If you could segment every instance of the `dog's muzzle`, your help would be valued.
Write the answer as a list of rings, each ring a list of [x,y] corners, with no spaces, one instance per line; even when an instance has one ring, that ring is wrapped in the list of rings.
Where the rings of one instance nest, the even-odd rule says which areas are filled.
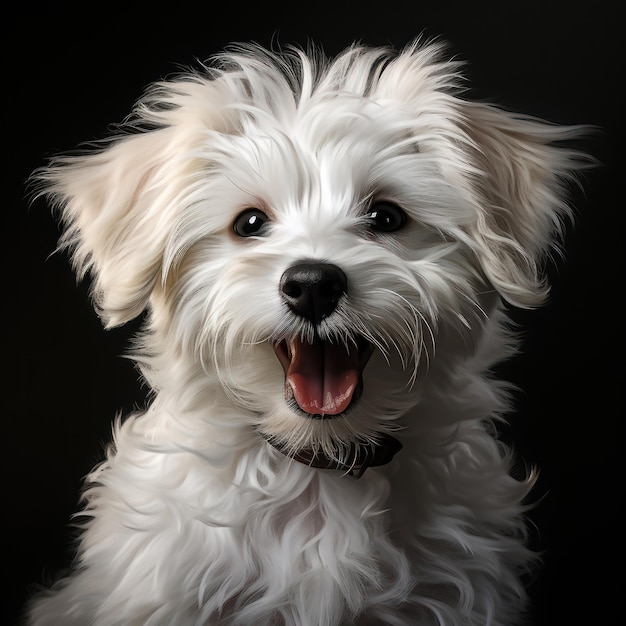
[[[334,313],[342,297],[347,294],[347,278],[344,272],[335,265],[313,261],[303,261],[288,268],[281,277],[280,292],[285,303],[294,314],[308,321],[315,330],[312,338],[297,337],[283,340],[273,346],[285,373],[285,396],[288,401],[296,403],[301,412],[313,418],[326,419],[340,416],[361,396],[363,384],[363,371],[374,350],[372,344],[361,336],[349,336],[345,342],[324,340],[317,331],[324,319]],[[271,437],[265,437],[271,445],[294,460],[314,468],[339,470],[358,479],[368,467],[386,465],[402,447],[401,443],[388,433],[379,433],[374,442],[368,444],[353,442],[347,445],[341,460],[326,455],[323,451],[305,448],[293,453]]]
[[[293,399],[301,410],[312,417],[321,418],[335,417],[346,411],[362,392],[362,373],[373,351],[372,345],[362,337],[350,338],[345,344],[339,341],[333,342],[323,339],[315,332],[313,339],[309,340],[299,337],[281,341],[274,346],[275,352],[285,372],[285,394],[287,399]],[[334,312],[342,296],[347,293],[347,277],[339,267],[331,264],[312,261],[304,261],[289,267],[281,277],[280,286],[281,297],[293,313],[305,319],[317,329],[323,320]]]

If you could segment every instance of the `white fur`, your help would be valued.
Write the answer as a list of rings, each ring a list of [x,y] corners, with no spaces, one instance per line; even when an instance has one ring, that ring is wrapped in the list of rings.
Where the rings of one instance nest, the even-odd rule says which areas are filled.
[[[512,453],[497,439],[492,423],[508,410],[506,386],[490,376],[491,366],[516,351],[503,300],[522,308],[540,305],[547,291],[539,270],[567,215],[562,187],[582,165],[578,154],[554,143],[574,137],[580,129],[552,125],[460,98],[459,65],[442,59],[440,46],[416,42],[399,53],[355,46],[333,60],[295,50],[274,54],[253,46],[236,47],[201,70],[153,86],[123,127],[97,150],[57,159],[35,176],[60,211],[77,274],[92,276],[94,303],[108,327],[125,323],[147,309],[148,318],[134,355],[155,395],[148,409],[117,422],[107,460],[86,479],[83,529],[74,572],[30,603],[29,624],[122,625],[319,626],[381,624],[509,626],[523,620],[526,597],[519,577],[532,565],[523,515],[534,474],[520,481],[511,477]],[[322,260],[340,267],[348,278],[348,292],[316,331],[331,341],[349,342],[363,334],[377,347],[365,370],[363,396],[347,415],[321,421],[294,412],[284,400],[284,374],[271,344],[313,330],[282,303],[277,285],[284,270],[302,259]],[[293,454],[308,446],[337,458],[347,442],[371,442],[389,431],[404,445],[391,464],[368,469],[360,480],[341,471],[310,468],[282,454],[267,442],[268,437]],[[409,223],[395,233],[372,232],[364,215],[372,201],[392,200],[406,211]],[[264,236],[238,238],[231,229],[236,216],[247,207],[262,208],[272,222]]]

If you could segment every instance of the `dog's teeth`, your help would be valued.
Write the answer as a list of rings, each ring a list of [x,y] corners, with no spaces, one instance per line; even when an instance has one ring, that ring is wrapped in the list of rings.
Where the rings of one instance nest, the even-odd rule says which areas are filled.
[[[292,388],[289,384],[285,384],[284,389],[284,397],[287,402],[291,401],[295,402],[294,397],[294,393]]]

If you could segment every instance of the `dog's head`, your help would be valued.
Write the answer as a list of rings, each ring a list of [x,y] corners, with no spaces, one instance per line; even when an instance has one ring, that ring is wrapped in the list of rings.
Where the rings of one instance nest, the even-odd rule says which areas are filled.
[[[122,130],[95,152],[55,160],[37,176],[59,205],[66,228],[64,238],[79,274],[92,273],[94,302],[108,326],[124,323],[149,307],[151,332],[163,352],[217,378],[234,403],[246,410],[257,428],[292,451],[317,445],[329,451],[338,443],[377,437],[419,399],[421,378],[438,358],[463,358],[475,345],[496,297],[525,308],[538,305],[547,289],[538,269],[558,234],[564,214],[563,183],[578,168],[576,154],[554,144],[572,136],[577,129],[558,127],[460,99],[458,65],[442,60],[438,46],[415,43],[400,53],[354,46],[334,60],[294,50],[276,55],[252,46],[238,48],[216,59],[212,66],[153,86],[142,99]]]

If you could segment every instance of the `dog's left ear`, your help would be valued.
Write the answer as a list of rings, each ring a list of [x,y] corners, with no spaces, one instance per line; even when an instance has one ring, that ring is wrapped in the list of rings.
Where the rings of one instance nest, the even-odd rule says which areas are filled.
[[[571,216],[566,200],[566,185],[572,181],[578,171],[589,165],[589,160],[578,152],[567,147],[565,143],[581,135],[583,128],[553,125],[533,118],[517,116],[487,104],[463,102],[461,126],[470,140],[467,147],[470,162],[477,170],[470,178],[478,217],[468,228],[484,273],[505,300],[516,306],[527,308],[541,304],[549,291],[542,273],[542,263],[562,237],[564,218]]]

